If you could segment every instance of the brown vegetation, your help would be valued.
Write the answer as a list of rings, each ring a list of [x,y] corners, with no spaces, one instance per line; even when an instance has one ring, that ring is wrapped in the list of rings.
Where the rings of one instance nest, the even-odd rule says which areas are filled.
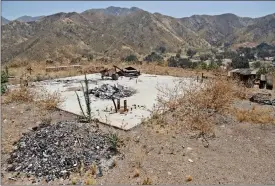
[[[275,124],[274,116],[272,116],[272,110],[267,108],[262,108],[254,106],[253,105],[252,109],[244,110],[246,109],[235,109],[235,115],[238,121],[243,122],[248,122],[258,124]]]
[[[194,81],[189,84],[184,83],[180,82],[176,88],[172,90],[165,88],[159,90],[162,94],[159,98],[158,102],[158,106],[154,112],[154,116],[151,120],[157,120],[156,124],[157,123],[166,123],[172,125],[179,125],[184,126],[191,129],[198,130],[203,134],[213,132],[213,125],[217,122],[215,116],[216,112],[222,114],[230,108],[231,103],[234,99],[234,86],[232,81],[228,81],[224,79],[212,79],[206,81],[203,83],[199,83]],[[166,112],[163,116],[160,114]]]
[[[63,101],[61,97],[60,93],[56,92],[51,93],[45,90],[39,91],[33,89],[29,87],[20,86],[9,90],[10,91],[7,91],[3,97],[3,103],[8,104],[14,102],[20,103],[24,103],[27,102],[36,104],[38,107],[47,110],[51,110],[56,109],[56,107],[60,105]]]

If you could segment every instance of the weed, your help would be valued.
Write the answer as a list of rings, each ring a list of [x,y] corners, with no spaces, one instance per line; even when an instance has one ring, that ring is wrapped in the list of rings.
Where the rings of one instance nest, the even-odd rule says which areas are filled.
[[[152,180],[151,179],[147,177],[148,178],[144,179],[142,185],[152,185]]]
[[[60,93],[59,93],[56,91],[52,93],[51,93],[48,91],[43,89],[42,91],[41,91],[37,94],[35,102],[38,106],[39,107],[46,110],[53,110],[57,108],[64,101],[61,97]]]
[[[31,88],[23,87],[19,87],[21,88],[16,88],[7,92],[7,95],[5,96],[4,103],[19,102],[21,103],[26,102],[31,102],[33,101],[35,96],[35,92],[30,89]]]
[[[85,185],[95,185],[96,184],[96,180],[93,178],[87,178],[85,182]]]
[[[78,179],[74,178],[72,180],[72,185],[76,185],[77,184],[77,180]]]
[[[162,114],[161,121],[158,117],[158,122],[160,122],[163,124],[167,123],[184,124],[191,129],[198,130],[204,134],[213,132],[213,123],[215,123],[215,113],[223,113],[229,109],[230,105],[234,98],[234,94],[233,83],[220,78],[221,79],[215,79],[207,80],[203,83],[199,83],[194,80],[190,80],[190,82],[179,82],[174,89],[170,89],[166,87],[162,88],[159,88],[160,95],[158,98],[158,104],[156,108],[156,112]],[[163,123],[161,122],[165,121],[166,116],[171,121]]]
[[[110,131],[108,138],[111,144],[111,149],[115,151],[116,153],[118,149],[119,139],[119,138],[117,133],[111,133]]]
[[[92,175],[96,175],[97,170],[97,166],[95,162],[93,162],[91,166],[91,173]]]
[[[248,110],[240,109],[236,109],[235,111],[235,115],[238,121],[241,122],[251,122],[257,124],[262,124],[260,125],[267,124],[275,124],[274,118],[272,116],[272,112],[270,109],[257,107],[254,106],[253,108]]]
[[[52,121],[52,118],[50,117],[44,117],[46,118],[42,118],[41,121],[43,124],[50,125]]]

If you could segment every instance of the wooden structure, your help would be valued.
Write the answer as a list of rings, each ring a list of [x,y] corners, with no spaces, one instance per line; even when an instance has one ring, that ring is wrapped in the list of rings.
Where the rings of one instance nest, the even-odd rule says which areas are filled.
[[[242,69],[235,69],[228,72],[228,76],[234,78],[232,79],[237,79],[242,82],[248,87],[250,87],[250,88],[254,86],[254,82],[257,78],[256,79],[256,74],[258,70],[259,69],[255,69],[253,70],[248,68],[244,68]]]

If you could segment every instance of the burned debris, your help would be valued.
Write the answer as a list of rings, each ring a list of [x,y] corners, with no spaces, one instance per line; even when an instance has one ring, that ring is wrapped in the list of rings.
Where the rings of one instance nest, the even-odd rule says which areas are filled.
[[[97,130],[91,131],[87,125],[73,122],[60,122],[53,125],[41,125],[32,129],[33,130],[25,134],[15,145],[15,149],[8,160],[9,165],[7,169],[9,171],[13,171],[26,173],[28,175],[33,175],[39,178],[45,178],[47,182],[59,178],[67,178],[72,171],[78,171],[80,167],[84,168],[94,163],[101,167],[101,162],[110,159],[116,152],[112,149],[112,145],[107,135],[103,135]]]
[[[108,84],[104,84],[99,87],[96,87],[92,89],[90,89],[88,93],[91,94],[92,94],[96,97],[97,97],[101,99],[118,99],[132,96],[133,95],[137,92],[135,89],[128,87],[117,84],[113,85]]]
[[[114,65],[112,69],[105,69],[100,71],[102,79],[104,79],[106,77],[111,77],[112,80],[119,80],[117,79],[121,76],[130,77],[137,77],[142,73],[136,69],[132,67],[127,67],[123,69],[120,68]]]
[[[255,95],[251,96],[249,100],[252,102],[258,103],[264,105],[275,105],[275,99],[272,100],[271,98],[271,94],[270,94],[256,93],[258,94],[253,94]]]

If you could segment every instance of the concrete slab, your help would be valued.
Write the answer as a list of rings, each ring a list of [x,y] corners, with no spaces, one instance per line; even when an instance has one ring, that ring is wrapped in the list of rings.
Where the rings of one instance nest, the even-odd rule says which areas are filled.
[[[137,90],[137,93],[130,97],[125,98],[121,99],[121,107],[123,107],[123,100],[127,100],[129,112],[122,114],[114,112],[114,106],[112,100],[102,100],[90,94],[91,102],[92,116],[97,119],[101,122],[126,130],[128,130],[138,125],[145,119],[149,118],[152,110],[157,102],[157,97],[160,96],[158,89],[158,87],[166,87],[170,89],[174,89],[179,82],[185,80],[187,84],[190,83],[190,79],[186,79],[169,76],[152,75],[148,74],[143,74],[137,78],[121,77],[117,81],[109,80],[101,80],[101,74],[88,74],[87,77],[89,81],[89,89],[99,86],[106,83],[111,85],[118,84],[125,86],[131,87]],[[65,97],[65,101],[60,107],[60,109],[79,115],[82,115],[77,99],[76,95],[74,91],[76,90],[80,90],[81,85],[80,82],[84,80],[84,75],[78,76],[44,81],[37,84],[45,88],[50,92],[59,91],[64,99]],[[82,91],[76,91],[80,97],[83,108],[86,112],[84,97]],[[139,105],[140,107],[137,106],[136,108],[132,105]]]

